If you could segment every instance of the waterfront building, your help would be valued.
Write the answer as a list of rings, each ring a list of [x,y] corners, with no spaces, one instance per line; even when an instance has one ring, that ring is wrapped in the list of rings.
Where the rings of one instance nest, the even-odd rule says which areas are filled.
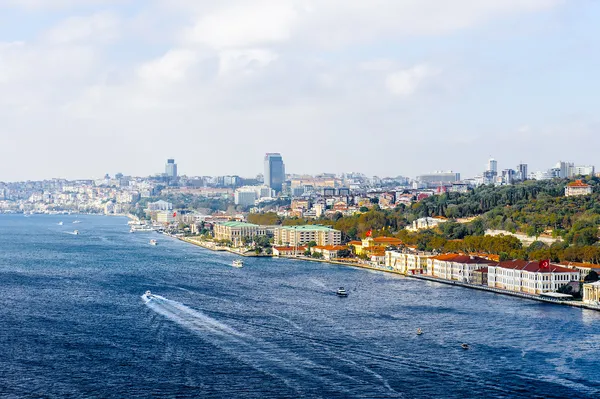
[[[170,179],[176,179],[178,174],[177,171],[177,164],[176,164],[174,159],[168,159],[166,164],[165,167],[165,175]]]
[[[323,255],[323,259],[327,260],[331,260],[337,258],[338,258],[338,252],[343,250],[347,250],[348,248],[347,246],[337,245],[328,245],[326,246],[316,246],[311,248],[311,253],[320,253]]]
[[[166,224],[174,222],[176,219],[176,215],[174,212],[170,211],[160,211],[156,212],[156,221],[159,223]]]
[[[302,225],[300,226],[281,226],[274,229],[274,239],[276,244],[279,245],[293,246],[307,244],[313,241],[321,246],[334,245],[341,245],[341,232],[326,226],[314,225]]]
[[[558,264],[561,266],[572,269],[578,269],[581,274],[582,279],[588,275],[592,271],[596,272],[596,273],[600,274],[600,265],[578,262],[563,261]]]
[[[282,159],[281,154],[277,153],[266,153],[264,160],[264,183],[269,187],[279,193],[282,191],[282,187],[285,180],[285,166]]]
[[[309,247],[303,246],[298,246],[294,247],[286,246],[273,246],[272,248],[274,257],[275,256],[292,256],[303,255],[304,253],[308,248]]]
[[[540,266],[540,262],[536,261],[513,260],[501,262],[497,264],[488,266],[488,286],[519,292],[524,292],[532,294],[540,294],[546,292],[555,292],[560,288],[574,281],[580,281],[580,274],[579,270],[564,267],[551,263],[545,268]]]
[[[231,241],[234,247],[238,247],[244,245],[244,238],[249,237],[251,238],[259,236],[266,236],[266,227],[248,223],[235,221],[228,221],[228,222],[215,223],[213,230],[214,230],[214,238],[217,240],[224,240]]]
[[[487,267],[476,270],[475,269],[472,273],[473,279],[472,277],[472,282],[473,284],[486,286],[488,285],[488,269]]]
[[[587,195],[592,193],[592,186],[585,183],[581,180],[577,180],[568,184],[565,188],[565,196],[569,197],[570,196],[576,196]]]
[[[583,284],[583,302],[589,304],[600,305],[600,280],[592,283]]]
[[[425,253],[410,253],[399,251],[395,251],[385,251],[385,256],[384,263],[386,267],[390,267],[396,271],[405,274],[424,274],[427,269],[427,260],[433,256],[433,255]]]
[[[429,258],[427,261],[427,274],[436,277],[444,279],[470,283],[473,283],[473,271],[496,264],[494,261],[476,256],[453,254],[445,254]]]

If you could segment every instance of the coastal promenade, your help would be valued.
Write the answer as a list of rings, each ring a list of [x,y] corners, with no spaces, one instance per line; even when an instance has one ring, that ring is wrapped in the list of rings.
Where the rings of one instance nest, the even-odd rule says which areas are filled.
[[[600,311],[600,306],[596,306],[577,301],[561,300],[525,293],[512,291],[480,285],[461,282],[452,280],[448,280],[426,275],[419,275],[405,274],[390,267],[380,266],[374,266],[368,263],[356,262],[347,262],[336,260],[331,260],[317,259],[304,256],[288,256],[282,255],[278,256],[262,254],[257,254],[251,251],[244,252],[228,247],[218,246],[214,242],[197,240],[192,239],[188,237],[171,236],[185,242],[207,249],[215,251],[223,251],[242,256],[257,257],[276,257],[293,260],[316,262],[360,268],[394,274],[409,278],[472,289],[484,291],[526,299],[553,304],[563,305],[585,309]]]

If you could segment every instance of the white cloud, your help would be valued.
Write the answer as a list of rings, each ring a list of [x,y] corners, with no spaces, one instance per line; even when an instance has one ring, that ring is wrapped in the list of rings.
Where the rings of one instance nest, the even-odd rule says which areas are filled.
[[[225,76],[233,74],[241,75],[246,75],[256,71],[267,66],[278,58],[277,54],[269,50],[263,49],[245,49],[241,50],[234,49],[230,50],[224,50],[219,53],[219,76]]]
[[[386,88],[393,94],[399,96],[410,96],[422,85],[425,79],[430,78],[439,74],[440,70],[432,67],[426,64],[420,64],[412,67],[408,69],[400,70],[389,74],[386,79]]]
[[[117,39],[119,35],[120,25],[120,20],[118,16],[113,13],[107,12],[101,12],[86,16],[77,16],[68,18],[48,31],[44,35],[44,39],[53,44],[62,44],[84,42],[106,43]]]
[[[198,61],[198,55],[195,51],[187,49],[175,49],[170,51],[158,59],[145,63],[138,68],[138,76],[147,81],[154,84],[160,84],[166,82],[176,82],[184,80],[189,71]]]
[[[236,48],[276,43],[288,40],[291,35],[292,26],[297,14],[292,2],[287,0],[262,0],[250,2],[238,2],[233,6],[221,8],[199,18],[195,25],[185,32],[185,39],[191,42],[205,44],[217,49],[228,48]]]

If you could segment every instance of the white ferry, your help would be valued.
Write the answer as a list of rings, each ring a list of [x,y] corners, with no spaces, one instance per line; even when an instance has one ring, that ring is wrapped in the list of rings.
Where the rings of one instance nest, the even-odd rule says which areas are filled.
[[[239,268],[243,267],[243,260],[239,259],[238,260],[234,260],[232,263],[232,266],[235,267]]]
[[[152,232],[156,230],[151,226],[147,225],[146,225],[132,225],[130,229],[130,233],[141,232]]]

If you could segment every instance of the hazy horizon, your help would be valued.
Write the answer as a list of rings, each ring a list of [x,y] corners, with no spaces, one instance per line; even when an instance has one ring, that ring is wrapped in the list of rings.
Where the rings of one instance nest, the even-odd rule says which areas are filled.
[[[596,165],[595,147],[600,144],[599,117],[595,114],[600,82],[597,78],[600,62],[599,30],[600,3],[557,0],[491,0],[486,2],[419,0],[380,0],[368,4],[357,0],[261,0],[257,1],[125,0],[0,0],[0,181],[40,180],[54,178],[100,178],[106,173],[145,176],[162,172],[167,158],[175,158],[181,175],[255,175],[261,172],[265,152],[281,152],[288,172],[302,174],[360,172],[370,176],[414,176],[439,170],[453,170],[468,178],[481,173],[490,155],[498,160],[498,169],[515,168],[520,161],[529,164],[529,171],[545,170],[560,160]]]

